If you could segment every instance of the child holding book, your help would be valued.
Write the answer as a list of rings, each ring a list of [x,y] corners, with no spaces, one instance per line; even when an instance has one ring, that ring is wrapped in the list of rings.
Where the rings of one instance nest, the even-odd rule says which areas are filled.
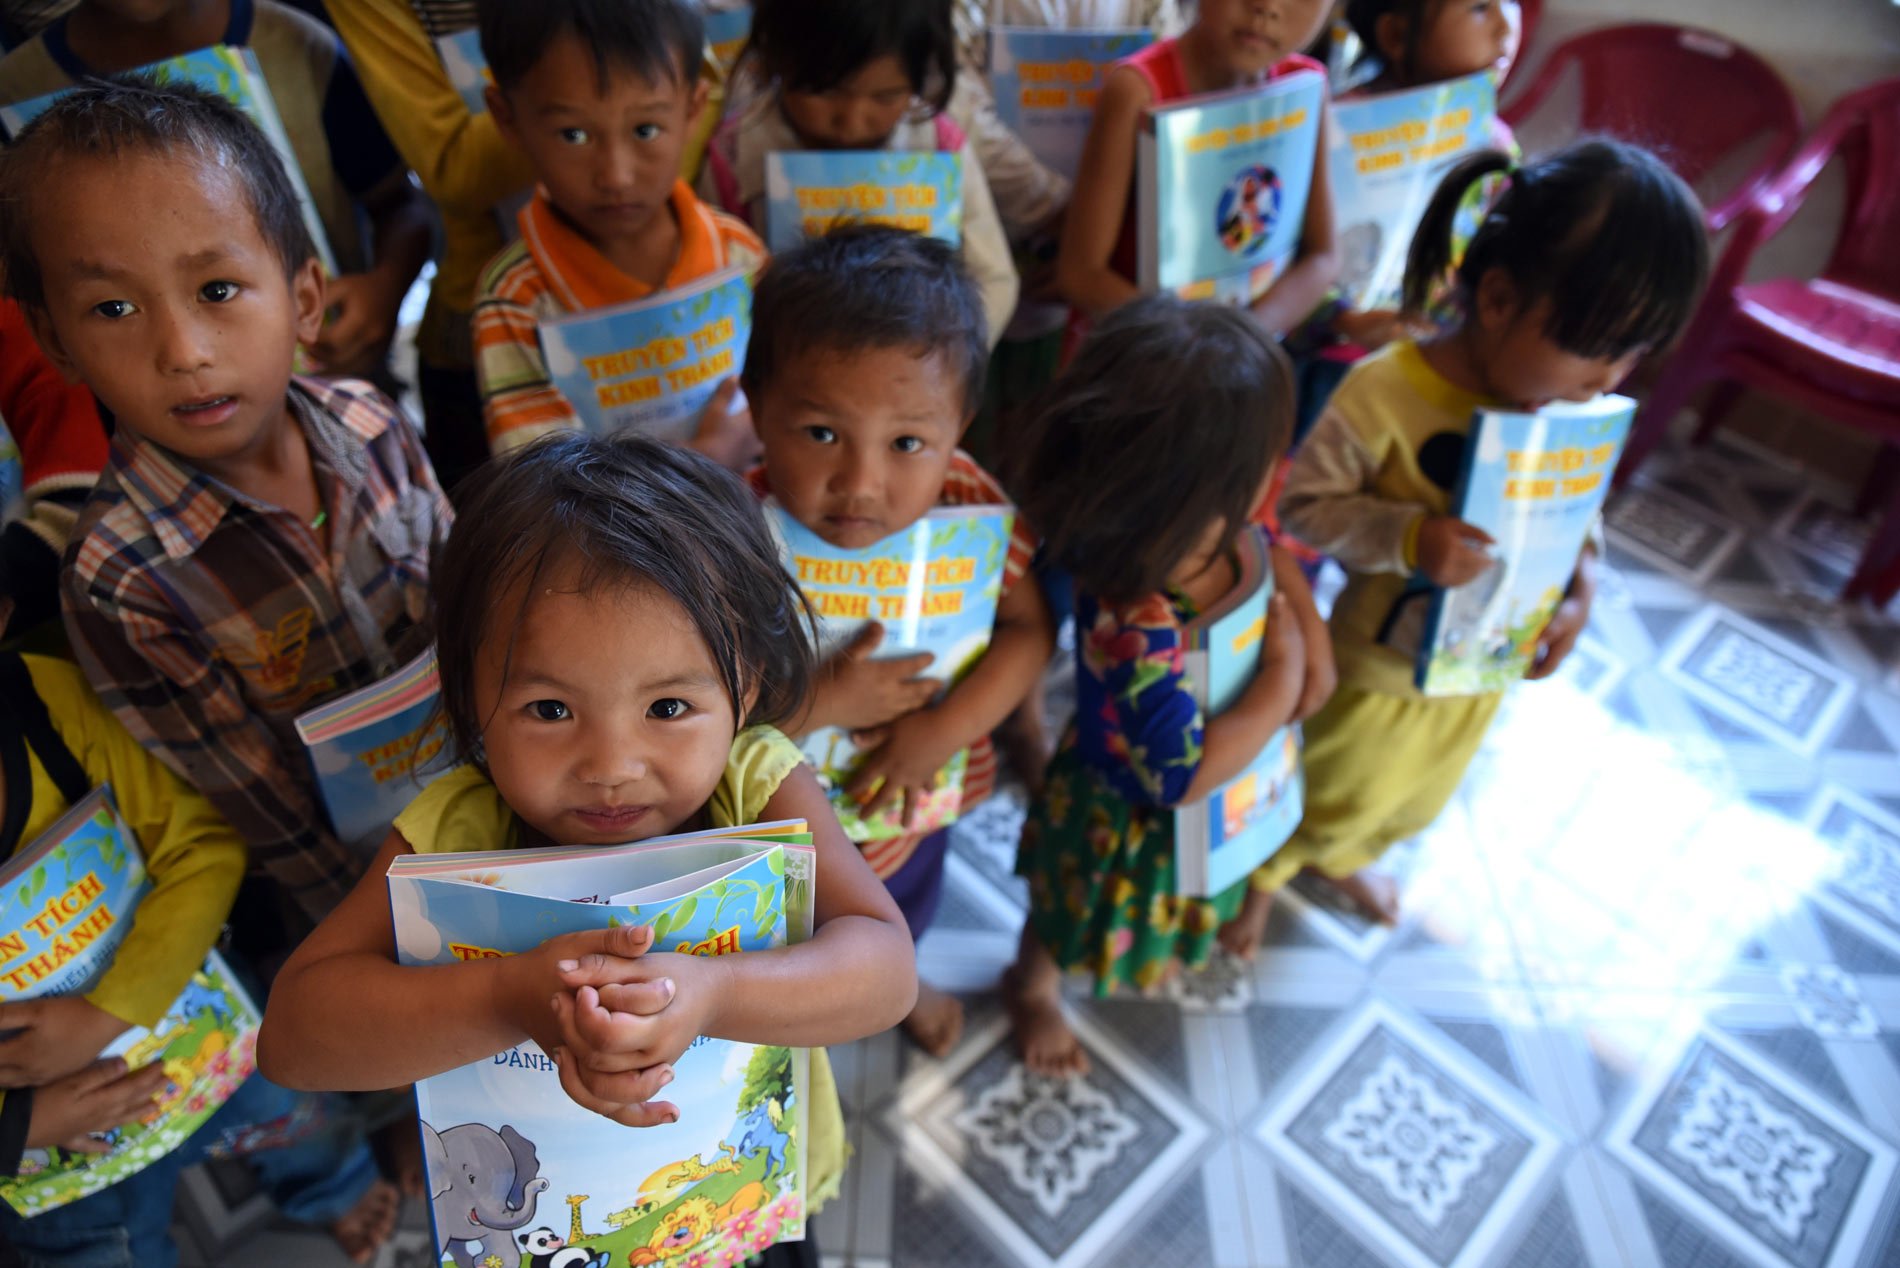
[[[477,472],[435,578],[442,698],[460,767],[436,779],[401,815],[361,884],[298,950],[276,980],[258,1049],[261,1069],[293,1087],[380,1089],[432,1076],[532,1039],[558,1063],[562,1085],[578,1104],[632,1127],[677,1121],[678,1107],[658,1099],[680,1054],[699,1035],[801,1047],[846,1042],[894,1025],[914,1002],[913,950],[895,905],[841,832],[815,776],[777,726],[802,712],[814,669],[804,606],[748,489],[705,457],[643,437],[553,436]],[[816,843],[815,933],[808,942],[771,951],[708,958],[656,951],[646,925],[552,938],[527,954],[423,968],[397,964],[385,872],[400,853],[615,844],[689,830],[803,818]],[[807,1187],[814,1202],[836,1186],[843,1160],[842,1122],[828,1066],[813,1060]]]
[[[526,155],[540,183],[519,217],[521,236],[488,265],[472,321],[477,374],[491,447],[499,453],[553,430],[579,427],[574,408],[554,386],[535,331],[542,319],[643,299],[733,267],[755,272],[766,256],[762,242],[743,223],[702,203],[682,177],[682,153],[709,91],[700,75],[705,26],[699,9],[687,0],[479,0],[481,41],[494,82],[488,90],[489,109],[505,137]],[[709,403],[692,444],[735,466],[745,458],[751,435],[731,381]]]
[[[956,446],[979,404],[986,363],[984,318],[974,286],[948,244],[886,227],[849,225],[776,257],[759,282],[743,379],[765,456],[749,477],[756,492],[776,499],[788,515],[831,545],[853,550],[871,547],[910,526],[936,506],[1008,504],[1001,486]],[[1037,542],[1020,515],[1012,526],[991,641],[964,678],[935,700],[942,683],[924,677],[928,656],[872,659],[884,633],[875,623],[831,657],[819,675],[811,706],[793,727],[801,735],[831,725],[856,733],[865,754],[846,790],[868,814],[888,805],[910,823],[913,802],[931,789],[936,773],[967,748],[962,806],[980,801],[994,785],[996,757],[988,737],[1034,688],[1054,649],[1053,622],[1039,588],[1024,576]],[[859,843],[865,857],[895,898],[915,939],[927,929],[941,900],[948,828]],[[954,996],[922,984],[904,1027],[926,1051],[942,1056],[962,1033],[962,1007]]]
[[[764,224],[766,156],[782,150],[955,152],[962,167],[961,254],[980,293],[989,345],[994,345],[1014,312],[1019,284],[1008,243],[979,158],[961,129],[945,115],[957,74],[957,48],[949,0],[765,0],[755,5],[750,42],[740,64],[758,77],[762,89],[742,112],[728,118],[713,140],[701,178],[701,190],[757,228]]]
[[[48,357],[69,378],[86,383],[117,420],[110,458],[74,527],[60,583],[68,633],[82,668],[127,729],[213,802],[289,901],[283,911],[244,910],[260,956],[321,916],[346,893],[365,863],[321,824],[310,766],[291,724],[303,709],[381,678],[424,649],[428,552],[446,531],[451,515],[407,417],[366,383],[293,379],[293,358],[323,322],[325,285],[285,169],[261,132],[231,103],[193,89],[132,81],[83,85],[64,95],[0,157],[0,264]]]
[[[1192,25],[1177,38],[1163,39],[1116,65],[1105,76],[1064,224],[1057,266],[1057,286],[1086,318],[1097,318],[1138,294],[1137,141],[1145,112],[1191,96],[1226,91],[1307,70],[1324,75],[1324,67],[1299,52],[1314,40],[1327,16],[1326,0],[1199,0]],[[1251,306],[1265,330],[1277,336],[1308,315],[1337,272],[1325,124],[1323,117],[1298,252],[1287,268]]]
[[[1708,269],[1702,213],[1691,191],[1652,154],[1622,143],[1591,139],[1519,168],[1502,152],[1480,152],[1452,168],[1435,193],[1410,250],[1403,299],[1415,307],[1450,263],[1454,220],[1470,188],[1491,175],[1507,173],[1509,183],[1456,266],[1464,319],[1452,329],[1423,341],[1400,340],[1354,366],[1329,404],[1290,473],[1279,508],[1289,531],[1343,564],[1349,576],[1330,617],[1342,684],[1327,706],[1306,723],[1306,816],[1293,838],[1260,871],[1261,882],[1278,886],[1305,868],[1336,885],[1374,920],[1396,921],[1398,895],[1391,879],[1368,870],[1389,846],[1427,828],[1443,810],[1487,731],[1503,695],[1424,697],[1414,688],[1414,664],[1430,588],[1462,586],[1495,565],[1485,533],[1447,513],[1475,410],[1487,407],[1532,410],[1554,400],[1585,400],[1616,387],[1644,354],[1668,346],[1693,312]],[[1588,618],[1594,588],[1594,546],[1585,546],[1563,600],[1540,637],[1530,679],[1550,676],[1570,652]]]

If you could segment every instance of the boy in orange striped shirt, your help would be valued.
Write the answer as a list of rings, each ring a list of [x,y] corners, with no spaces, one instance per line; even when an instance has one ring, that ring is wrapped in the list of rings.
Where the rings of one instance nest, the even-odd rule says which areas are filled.
[[[521,237],[489,263],[472,321],[476,369],[490,449],[499,453],[554,429],[579,427],[575,411],[552,383],[535,333],[540,320],[643,298],[733,266],[755,272],[767,254],[760,240],[741,221],[703,205],[681,178],[681,153],[709,90],[698,78],[704,34],[700,12],[689,0],[480,0],[482,46],[494,81],[487,91],[489,108],[504,136],[527,155],[540,183],[518,218]],[[692,446],[734,466],[748,453],[752,440],[735,382],[726,383],[708,407]]]

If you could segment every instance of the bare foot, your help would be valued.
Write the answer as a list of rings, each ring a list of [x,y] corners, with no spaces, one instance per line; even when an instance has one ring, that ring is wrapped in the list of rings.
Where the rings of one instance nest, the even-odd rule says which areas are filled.
[[[953,1048],[962,1034],[964,1022],[964,1008],[957,998],[921,981],[919,981],[917,1002],[902,1024],[907,1034],[930,1056],[941,1058]]]
[[[426,1194],[426,1173],[420,1146],[418,1125],[415,1115],[410,1112],[385,1125],[379,1132],[378,1151],[401,1196],[420,1199]]]
[[[1003,993],[1014,1027],[1016,1044],[1023,1063],[1032,1073],[1048,1076],[1085,1075],[1090,1067],[1089,1058],[1063,1014],[1060,998],[1061,973],[1054,961],[1025,928],[1019,959],[1004,975]]]
[[[330,1233],[345,1255],[357,1264],[367,1263],[395,1230],[400,1206],[400,1195],[393,1184],[378,1178],[351,1209],[330,1225]]]
[[[1400,913],[1399,891],[1397,883],[1391,876],[1366,869],[1338,879],[1315,871],[1314,875],[1346,897],[1366,919],[1387,926],[1396,926]]]
[[[1217,935],[1218,944],[1230,954],[1245,962],[1251,962],[1263,940],[1274,903],[1273,892],[1254,889],[1250,887],[1239,912],[1231,919],[1222,925]]]

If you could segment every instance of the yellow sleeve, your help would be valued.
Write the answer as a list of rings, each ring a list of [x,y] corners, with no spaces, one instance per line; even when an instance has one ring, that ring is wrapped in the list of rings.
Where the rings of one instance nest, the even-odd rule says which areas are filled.
[[[75,665],[31,655],[25,658],[35,688],[58,731],[95,785],[110,782],[122,817],[140,844],[152,888],[133,914],[131,927],[106,973],[86,998],[99,1008],[132,1025],[149,1026],[163,1016],[215,942],[232,905],[247,862],[242,840],[205,798],[183,782],[131,736],[96,697]]]
[[[715,827],[736,827],[759,822],[766,805],[784,780],[803,760],[803,754],[793,742],[774,727],[762,726],[747,729],[734,738],[726,770],[709,803],[710,816]]]
[[[489,778],[474,766],[461,766],[442,775],[422,790],[396,818],[393,825],[415,853],[481,851],[511,848],[516,844],[516,820]]]

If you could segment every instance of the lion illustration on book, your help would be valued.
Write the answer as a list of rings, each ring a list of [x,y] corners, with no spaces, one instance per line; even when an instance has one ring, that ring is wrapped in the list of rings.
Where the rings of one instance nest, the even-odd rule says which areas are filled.
[[[682,1256],[739,1212],[758,1209],[767,1203],[770,1194],[762,1183],[754,1181],[740,1188],[726,1203],[717,1205],[708,1197],[688,1197],[666,1212],[646,1245],[629,1252],[628,1262],[635,1267],[668,1263]]]

